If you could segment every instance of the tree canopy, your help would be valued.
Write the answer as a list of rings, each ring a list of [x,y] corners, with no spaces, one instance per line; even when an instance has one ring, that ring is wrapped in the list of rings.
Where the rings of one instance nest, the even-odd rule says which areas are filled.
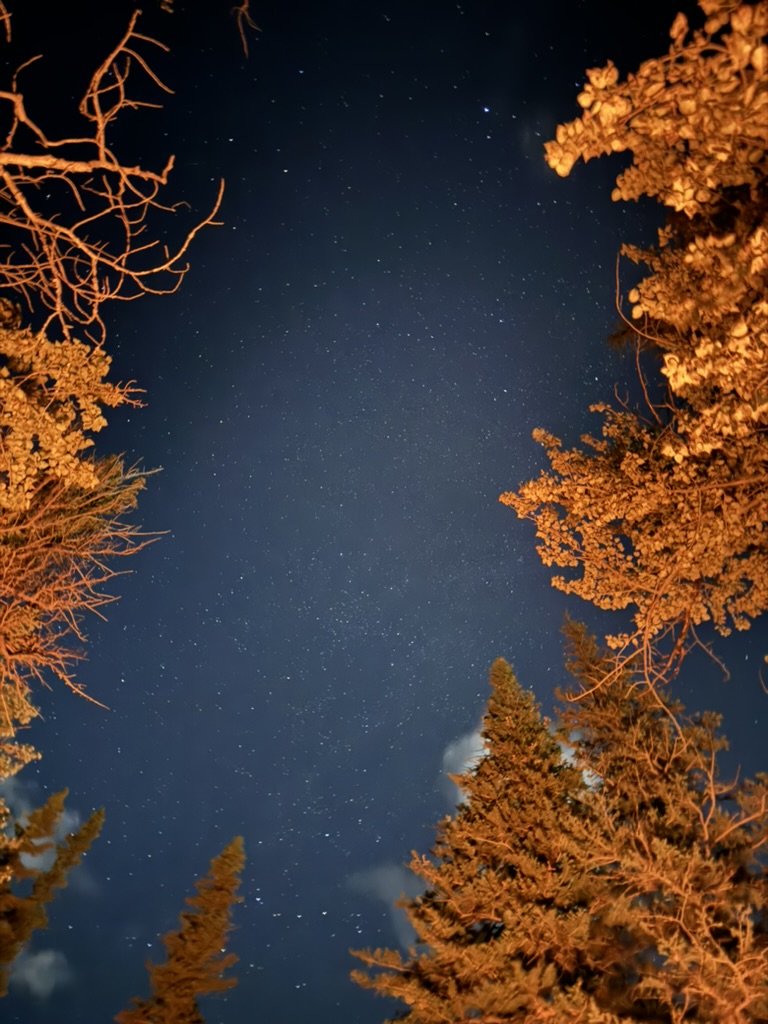
[[[556,574],[552,585],[608,609],[631,609],[635,628],[608,638],[614,648],[644,647],[648,662],[652,643],[672,634],[679,653],[695,635],[695,626],[709,622],[722,634],[747,627],[768,605],[766,522],[768,518],[768,394],[766,372],[768,345],[768,249],[766,144],[768,139],[767,4],[742,5],[726,0],[701,0],[705,26],[691,33],[682,13],[671,27],[672,46],[665,57],[649,60],[622,81],[613,63],[591,70],[579,100],[582,116],[557,128],[556,139],[546,144],[546,160],[560,175],[568,175],[576,162],[615,152],[630,152],[632,163],[618,176],[613,200],[656,197],[669,215],[652,250],[624,244],[620,253],[650,271],[628,294],[629,316],[617,294],[618,308],[639,349],[651,352],[667,389],[661,404],[652,403],[638,362],[648,407],[640,410],[598,404],[591,408],[604,418],[600,437],[583,436],[581,448],[565,449],[560,439],[541,429],[533,434],[547,452],[551,470],[499,498],[521,517],[535,522],[543,563],[575,571],[571,576]]]

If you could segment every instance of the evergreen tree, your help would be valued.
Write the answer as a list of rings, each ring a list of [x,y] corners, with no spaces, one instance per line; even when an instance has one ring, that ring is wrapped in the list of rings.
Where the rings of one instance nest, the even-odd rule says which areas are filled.
[[[245,859],[243,838],[237,836],[211,863],[209,875],[196,883],[198,894],[185,900],[192,910],[181,912],[181,929],[162,938],[168,954],[166,963],[158,965],[148,963],[152,993],[148,999],[134,998],[132,1007],[115,1016],[116,1024],[204,1024],[198,1005],[199,996],[229,990],[237,983],[235,978],[224,978],[223,973],[238,960],[236,955],[224,952],[228,934],[231,929],[231,907],[242,899],[236,895]]]
[[[103,811],[95,811],[78,831],[67,836],[62,844],[57,847],[53,837],[64,810],[67,790],[51,795],[43,806],[30,814],[26,822],[15,822],[13,835],[8,835],[10,815],[4,803],[0,803],[0,996],[6,995],[11,964],[36,930],[47,927],[46,905],[53,900],[55,889],[66,887],[68,872],[79,863],[99,833],[104,819]],[[56,850],[53,862],[46,870],[41,867],[38,858],[52,850]]]
[[[717,754],[724,746],[714,714],[685,719],[681,706],[627,665],[610,686],[599,685],[612,662],[578,626],[570,625],[570,669],[576,682],[553,733],[504,662],[496,662],[491,673],[492,694],[483,729],[489,753],[458,781],[468,800],[440,824],[431,860],[414,854],[410,868],[427,883],[426,894],[403,904],[419,940],[405,957],[393,949],[353,953],[377,973],[352,972],[357,983],[406,1003],[411,1024],[444,1024],[455,1021],[618,1024],[622,1022],[749,1024],[768,1018],[768,930],[767,907],[768,777],[725,785],[718,776]]]
[[[520,687],[509,665],[498,659],[491,669],[491,696],[482,732],[488,752],[470,772],[454,779],[466,794],[466,802],[440,824],[432,859],[413,854],[411,869],[427,883],[427,894],[404,904],[418,938],[418,947],[404,959],[396,950],[356,951],[355,955],[371,966],[387,969],[374,978],[358,970],[352,976],[357,983],[406,1002],[411,1008],[408,1018],[416,1024],[469,1020],[537,1020],[538,1007],[546,1005],[563,1020],[592,1006],[591,996],[582,988],[582,979],[596,969],[589,946],[591,881],[583,867],[583,850],[591,845],[588,790],[580,771],[567,761],[530,695]]]

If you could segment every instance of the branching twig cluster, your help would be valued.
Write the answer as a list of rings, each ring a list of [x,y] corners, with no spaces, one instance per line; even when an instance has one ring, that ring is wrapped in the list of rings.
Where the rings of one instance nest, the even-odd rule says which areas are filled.
[[[192,240],[202,227],[213,224],[222,199],[222,182],[210,212],[190,229],[180,243],[170,248],[148,237],[148,220],[153,213],[175,213],[183,204],[165,204],[160,197],[175,162],[171,155],[160,172],[123,164],[108,142],[117,118],[125,111],[159,106],[130,97],[128,85],[132,72],[138,68],[162,92],[172,92],[152,70],[141,50],[151,47],[166,49],[160,42],[135,30],[139,12],[135,12],[118,44],[97,68],[78,108],[89,129],[82,137],[53,138],[30,116],[18,79],[32,61],[19,67],[8,90],[0,91],[0,101],[10,107],[10,127],[0,148],[0,225],[9,241],[0,260],[0,288],[22,296],[30,311],[46,310],[43,330],[56,330],[68,338],[75,329],[100,342],[105,336],[102,305],[109,300],[129,301],[143,294],[167,294],[177,290],[188,267],[185,256]],[[31,152],[23,145],[25,139],[32,142]]]

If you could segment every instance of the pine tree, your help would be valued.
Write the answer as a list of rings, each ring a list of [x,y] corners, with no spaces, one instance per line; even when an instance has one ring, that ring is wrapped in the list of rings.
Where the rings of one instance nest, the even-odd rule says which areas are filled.
[[[768,857],[768,776],[729,785],[718,778],[717,753],[725,746],[714,715],[686,719],[681,706],[626,665],[610,686],[597,685],[614,663],[578,626],[569,626],[570,670],[575,680],[554,734],[504,662],[496,662],[491,673],[492,696],[483,726],[488,755],[458,780],[468,800],[440,824],[431,859],[413,855],[410,868],[427,883],[425,895],[403,903],[419,941],[405,956],[394,950],[354,951],[376,973],[352,972],[355,982],[406,1003],[411,1024],[459,1022],[550,1024],[649,1022],[656,1024],[751,1024],[768,1016]]]
[[[163,940],[168,955],[165,963],[158,965],[148,963],[152,993],[148,999],[134,998],[132,1007],[119,1013],[115,1018],[116,1024],[204,1024],[198,1005],[198,998],[203,995],[228,990],[236,984],[236,978],[223,978],[223,973],[239,959],[233,954],[224,954],[228,934],[231,929],[231,907],[242,899],[236,895],[245,859],[243,839],[237,836],[211,863],[209,875],[196,883],[198,894],[185,900],[192,910],[181,912],[181,929],[166,935]]]
[[[52,795],[42,807],[32,812],[26,822],[14,822],[14,835],[7,835],[11,817],[4,803],[0,803],[0,996],[6,994],[11,965],[35,931],[47,927],[46,905],[54,898],[54,889],[66,887],[68,874],[80,861],[100,832],[104,817],[103,811],[95,811],[81,828],[66,837],[63,843],[57,846],[53,837],[64,810],[67,790]],[[52,850],[56,850],[53,862],[46,870],[41,867],[36,859]]]
[[[498,659],[491,668],[491,696],[482,732],[488,752],[472,770],[455,780],[466,794],[466,802],[440,824],[431,859],[413,854],[410,867],[427,885],[427,894],[404,904],[419,944],[405,959],[395,950],[358,951],[353,955],[386,972],[373,978],[358,970],[352,976],[359,984],[408,1003],[412,1024],[437,1024],[445,1021],[571,1019],[570,1014],[590,1011],[592,1000],[580,980],[594,970],[588,943],[590,928],[589,896],[592,883],[582,866],[582,851],[591,844],[589,816],[585,814],[588,790],[580,771],[567,761],[530,695],[520,687],[509,665]],[[551,1009],[551,1018],[535,1016],[545,1005]]]

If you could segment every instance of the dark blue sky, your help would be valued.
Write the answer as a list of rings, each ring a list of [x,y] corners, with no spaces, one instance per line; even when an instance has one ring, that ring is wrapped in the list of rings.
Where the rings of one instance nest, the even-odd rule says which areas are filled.
[[[248,858],[231,949],[240,956],[238,989],[205,1005],[208,1024],[378,1023],[389,1008],[349,983],[349,946],[394,945],[404,934],[388,905],[408,882],[401,866],[415,847],[424,851],[453,798],[443,778],[481,717],[491,661],[506,656],[548,709],[555,684],[564,682],[559,627],[566,608],[598,625],[594,612],[554,591],[535,554],[533,530],[496,501],[499,493],[538,473],[543,457],[529,434],[538,425],[573,441],[597,424],[586,409],[631,372],[604,343],[614,326],[614,259],[621,241],[650,242],[660,217],[654,208],[612,205],[609,190],[619,165],[590,165],[563,182],[544,165],[542,148],[559,121],[573,118],[584,69],[613,58],[623,73],[666,50],[675,3],[621,10],[614,0],[520,4],[442,0],[315,4],[252,0],[261,32],[245,62],[227,3],[179,0],[173,17],[148,10],[140,26],[172,47],[155,65],[176,91],[161,113],[135,115],[122,135],[127,160],[156,165],[177,154],[171,194],[203,214],[222,176],[227,184],[220,226],[199,237],[180,293],[106,311],[116,379],[135,379],[148,392],[146,409],[113,416],[98,446],[164,469],[151,479],[139,513],[145,527],[170,533],[137,558],[106,623],[90,622],[89,658],[79,678],[110,712],[58,690],[39,694],[44,719],[30,735],[45,757],[11,788],[18,806],[67,785],[76,814],[106,806],[104,834],[51,910],[51,927],[37,938],[4,1007],[7,1019],[31,1024],[105,1022],[145,989],[144,959],[161,957],[157,936],[174,927],[185,896],[232,835],[244,834]],[[79,0],[65,10],[47,0],[15,15],[12,66],[33,52],[51,59],[26,73],[46,76],[62,106],[81,89],[80,79],[118,38],[132,6]],[[728,686],[705,660],[693,660],[678,689],[690,707],[719,709],[747,773],[764,768],[756,742],[765,731],[766,701],[756,675],[768,639],[763,622],[745,637],[717,645],[735,676]]]

